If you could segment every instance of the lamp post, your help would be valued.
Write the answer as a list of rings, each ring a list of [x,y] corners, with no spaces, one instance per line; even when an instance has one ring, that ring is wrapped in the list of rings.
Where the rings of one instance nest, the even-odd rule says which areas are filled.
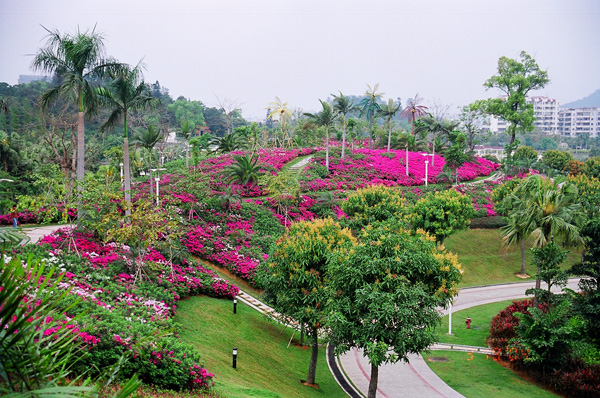
[[[123,187],[124,181],[124,173],[123,169],[124,165],[123,163],[120,163],[120,173],[121,187]]]
[[[156,205],[159,206],[159,185],[160,177],[155,177],[156,187]]]
[[[162,170],[167,170],[163,168],[153,168],[155,169],[150,168],[149,170],[150,176],[149,182],[150,186],[150,196],[149,194],[150,199],[150,201],[153,195],[153,172],[154,172]],[[159,178],[158,176],[156,180],[155,178],[156,184],[157,206],[158,204],[158,184]]]
[[[237,312],[237,296],[235,296],[233,300],[233,314],[236,314]]]
[[[429,185],[428,184],[428,163],[430,162],[426,160],[425,163],[425,186]]]
[[[237,366],[237,357],[238,351],[236,347],[234,347],[233,350],[232,354],[233,356],[232,366],[235,370]]]
[[[409,174],[409,167],[408,150],[408,142],[406,145],[406,160],[405,165],[406,169],[405,173],[407,177]]]

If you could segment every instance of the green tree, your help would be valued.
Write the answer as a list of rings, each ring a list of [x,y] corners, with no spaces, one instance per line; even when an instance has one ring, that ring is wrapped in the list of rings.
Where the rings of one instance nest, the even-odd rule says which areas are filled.
[[[11,173],[17,170],[21,159],[19,146],[18,146],[15,133],[9,135],[4,131],[0,129],[0,161],[6,173]]]
[[[536,277],[545,282],[547,286],[546,290],[527,289],[526,294],[534,294],[548,305],[552,305],[556,300],[554,295],[551,291],[552,287],[556,286],[565,287],[568,281],[568,276],[567,272],[562,270],[560,266],[566,258],[569,252],[568,250],[562,250],[553,240],[549,243],[541,248],[532,248],[532,264],[538,271]]]
[[[96,90],[103,105],[111,110],[111,114],[102,127],[103,130],[114,127],[118,124],[122,122],[124,127],[123,134],[124,162],[124,179],[125,201],[127,206],[126,213],[127,217],[131,214],[131,180],[129,150],[128,133],[128,117],[131,111],[146,109],[158,103],[158,100],[151,95],[150,87],[142,81],[141,70],[141,64],[131,68],[125,65],[119,70],[110,74],[110,79],[107,83],[106,87],[101,87]]]
[[[342,149],[341,156],[342,160],[345,156],[347,119],[347,115],[354,110],[354,106],[352,101],[349,97],[342,95],[344,94],[340,91],[338,96],[332,94],[333,98],[333,108],[335,112],[342,120]]]
[[[359,230],[375,222],[391,219],[404,220],[406,211],[406,201],[402,196],[401,192],[392,188],[379,185],[362,188],[349,195],[348,199],[342,203],[342,209],[351,219],[350,224],[353,229]]]
[[[388,125],[388,137],[387,150],[389,153],[390,149],[392,130],[393,119],[399,111],[401,107],[401,102],[396,103],[393,99],[389,98],[387,103],[380,107],[377,111],[377,115],[385,119]]]
[[[138,145],[144,148],[148,151],[148,167],[152,169],[152,151],[155,146],[164,138],[162,131],[156,128],[152,125],[149,125],[147,128],[138,130],[130,142],[131,145]]]
[[[56,75],[60,83],[43,94],[41,101],[43,107],[47,107],[59,97],[66,97],[73,100],[78,110],[77,133],[77,170],[78,190],[81,191],[84,177],[85,152],[84,137],[85,133],[84,115],[94,113],[97,108],[97,99],[95,86],[107,72],[122,67],[116,61],[105,57],[104,38],[96,30],[61,35],[59,31],[51,31],[46,29],[48,33],[46,46],[38,51],[32,62],[32,68]],[[78,219],[82,216],[78,207]]]
[[[467,141],[470,152],[474,150],[474,146],[480,143],[479,137],[481,136],[484,130],[483,129],[486,119],[482,107],[481,101],[477,101],[463,107],[459,117],[461,129],[464,131],[467,136]]]
[[[451,170],[455,177],[456,184],[458,184],[458,177],[459,175],[458,170],[461,166],[472,158],[472,155],[466,151],[468,151],[468,147],[465,134],[459,131],[452,131],[448,133],[448,139],[451,144],[444,152],[445,161],[444,169]]]
[[[376,115],[376,113],[380,108],[379,100],[380,100],[384,93],[377,92],[379,84],[377,83],[372,87],[367,84],[368,88],[363,97],[357,106],[360,110],[362,115],[368,120],[369,124],[369,130],[370,136],[371,148],[373,148],[373,120]]]
[[[385,363],[392,363],[402,360],[408,362],[408,354],[421,352],[436,340],[435,327],[441,320],[437,308],[446,306],[456,294],[456,285],[461,281],[461,272],[455,255],[436,249],[435,242],[426,234],[412,232],[399,226],[396,222],[372,225],[361,232],[360,241],[347,256],[335,256],[330,259],[329,273],[332,294],[328,307],[330,312],[327,324],[331,330],[331,341],[339,355],[355,347],[363,350],[371,365],[370,381],[368,391],[368,398],[376,398],[379,366]]]
[[[598,157],[591,157],[586,160],[582,172],[589,177],[598,179],[599,177],[600,179],[600,157],[596,156]]]
[[[289,322],[297,322],[302,325],[308,325],[308,334],[311,339],[312,351],[306,384],[314,384],[318,353],[318,331],[324,326],[328,312],[326,304],[330,293],[328,283],[328,262],[331,256],[337,256],[344,244],[353,244],[355,240],[349,230],[341,228],[339,224],[331,219],[320,219],[311,221],[303,221],[292,224],[282,239],[278,240],[275,251],[270,262],[262,266],[261,277],[267,302]]]
[[[326,167],[329,172],[329,152],[330,130],[334,125],[336,116],[333,109],[332,105],[324,101],[319,100],[322,106],[322,110],[317,113],[304,113],[305,116],[308,117],[310,123],[317,127],[321,127],[325,129],[326,143]]]
[[[569,161],[573,160],[573,156],[569,152],[557,150],[549,150],[544,152],[542,158],[542,163],[549,167],[562,172],[566,167]]]
[[[538,155],[537,151],[533,148],[529,146],[520,146],[515,152],[513,156],[513,159],[518,160],[525,160],[536,161],[538,157]]]
[[[215,137],[211,142],[211,144],[216,146],[215,152],[226,153],[234,151],[241,150],[246,148],[246,141],[240,136],[236,134],[231,134],[226,136],[220,137]]]
[[[197,101],[190,101],[180,96],[176,101],[167,106],[167,110],[173,114],[177,125],[182,126],[184,122],[188,122],[192,129],[196,126],[200,126],[204,125],[204,121],[203,106],[201,102]]]
[[[423,139],[427,139],[427,135],[431,135],[433,153],[432,160],[432,167],[435,167],[435,155],[436,149],[442,150],[442,145],[438,145],[438,139],[440,134],[448,136],[459,126],[459,122],[452,121],[445,119],[440,120],[435,118],[432,114],[428,114],[415,121],[415,134],[423,135]]]
[[[259,171],[262,167],[258,162],[259,158],[258,154],[255,153],[251,155],[241,156],[234,156],[234,162],[226,167],[224,170],[225,175],[228,177],[230,182],[235,181],[241,185],[245,185],[249,183],[257,183],[259,178]]]
[[[460,230],[465,229],[469,226],[470,220],[474,212],[473,206],[469,197],[451,189],[450,190],[440,191],[428,194],[417,201],[409,217],[414,229],[422,229],[435,236],[438,243],[443,247],[444,239],[453,233]]]
[[[187,119],[186,119],[181,122],[181,128],[180,132],[185,141],[186,159],[186,169],[190,170],[189,169],[189,141],[192,136],[194,131],[195,125],[194,123]]]
[[[549,82],[547,71],[542,71],[534,59],[523,50],[518,61],[504,56],[498,60],[497,74],[488,79],[484,84],[485,89],[496,88],[503,92],[506,97],[485,100],[484,106],[487,113],[503,119],[507,122],[507,133],[510,137],[509,147],[513,146],[517,132],[522,134],[533,131],[534,114],[533,105],[526,103],[526,96],[530,91],[544,88]],[[513,154],[510,149],[508,155]]]

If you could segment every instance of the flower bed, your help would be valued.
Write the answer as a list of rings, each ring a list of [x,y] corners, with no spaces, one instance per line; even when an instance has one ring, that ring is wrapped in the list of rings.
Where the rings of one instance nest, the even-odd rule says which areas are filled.
[[[152,337],[153,343],[157,348],[146,356],[138,355],[138,344],[143,336],[152,336],[158,331],[173,328],[172,317],[175,313],[177,300],[191,295],[204,294],[214,297],[231,299],[238,294],[239,288],[222,279],[199,263],[192,263],[184,259],[175,264],[157,250],[149,248],[135,257],[129,247],[115,244],[103,244],[94,240],[92,234],[64,228],[40,240],[38,248],[24,248],[46,257],[48,264],[57,267],[63,277],[59,287],[66,290],[71,288],[70,297],[83,299],[72,311],[76,313],[90,311],[80,322],[82,327],[94,325],[93,334],[82,336],[90,346],[82,366],[94,365],[101,369],[112,364],[126,350],[134,351],[133,358],[124,370],[125,376],[138,373],[143,381],[162,387],[179,390],[183,388],[194,389],[209,387],[213,375],[201,366],[198,354],[190,347],[180,342],[176,336]],[[48,334],[57,326],[49,323]],[[161,374],[161,380],[156,380],[156,374]]]
[[[433,167],[430,155],[416,152],[408,152],[409,173],[406,177],[405,170],[406,152],[402,150],[393,150],[389,152],[382,150],[358,149],[345,158],[330,157],[330,168],[328,174],[325,169],[325,156],[321,153],[314,157],[301,179],[301,186],[303,191],[312,191],[350,189],[356,189],[372,185],[399,186],[407,186],[424,185],[425,173],[425,161],[429,161],[428,168],[428,182],[432,183],[436,182],[436,176],[442,172],[445,162],[442,156],[436,155]],[[500,166],[483,158],[478,158],[476,163],[467,163],[458,169],[459,181],[465,181],[488,175]]]
[[[67,208],[67,211],[65,215],[65,205],[63,204],[53,206],[48,206],[40,208],[34,211],[26,210],[18,211],[18,216],[19,224],[45,224],[65,221],[68,219],[74,219],[77,215],[77,210],[74,208]],[[11,213],[0,215],[0,225],[13,225],[13,219]]]

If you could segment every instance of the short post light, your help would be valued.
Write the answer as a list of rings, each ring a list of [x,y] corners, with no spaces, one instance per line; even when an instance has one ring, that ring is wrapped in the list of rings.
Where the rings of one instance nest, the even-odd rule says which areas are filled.
[[[406,176],[409,176],[409,163],[408,148],[408,144],[407,142],[406,149],[406,160],[405,165],[406,169],[405,172]]]
[[[123,186],[124,182],[124,169],[123,171],[124,164],[122,163],[120,163],[120,176],[121,186]]]
[[[236,295],[233,299],[233,314],[236,314],[237,312],[237,297]]]
[[[160,177],[155,177],[156,187],[156,205],[159,206],[159,185]]]
[[[238,351],[236,347],[234,347],[232,352],[233,358],[232,366],[235,370],[237,367],[237,359]]]
[[[425,186],[429,185],[428,184],[428,163],[430,162],[426,160],[425,163]]]

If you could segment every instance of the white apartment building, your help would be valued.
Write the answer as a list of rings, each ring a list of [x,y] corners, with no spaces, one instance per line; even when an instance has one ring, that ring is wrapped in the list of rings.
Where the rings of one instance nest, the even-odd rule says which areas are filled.
[[[600,108],[596,107],[592,107],[590,108],[575,108],[561,109],[559,113],[558,122],[558,126],[559,134],[565,137],[576,137],[582,134],[587,134],[591,139],[600,136]]]
[[[535,118],[534,127],[547,133],[548,134],[558,134],[558,123],[559,103],[556,99],[552,99],[544,96],[534,96],[530,97],[526,97],[526,103],[533,105]],[[503,119],[492,116],[490,118],[490,131],[493,133],[505,133],[508,124]]]

